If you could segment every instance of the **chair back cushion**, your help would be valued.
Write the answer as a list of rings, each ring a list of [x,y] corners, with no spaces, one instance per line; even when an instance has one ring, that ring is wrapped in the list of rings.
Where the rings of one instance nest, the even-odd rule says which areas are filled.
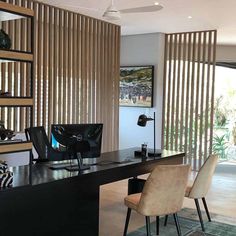
[[[212,180],[213,175],[218,161],[218,156],[216,155],[210,155],[204,164],[199,171],[191,189],[188,196],[186,197],[197,199],[205,197],[210,187]]]
[[[147,216],[157,216],[170,214],[178,212],[182,208],[184,197],[186,187],[189,173],[190,167],[189,165],[157,165],[151,173],[148,178],[144,186],[141,196],[139,204],[137,210],[140,214]]]
[[[32,141],[34,147],[37,152],[38,155],[40,160],[44,159],[47,160],[48,158],[48,148],[50,145],[49,141],[44,128],[43,126],[40,126],[36,127],[32,127],[25,129],[26,136],[28,140]]]
[[[47,136],[47,135],[43,126],[40,126],[36,127],[32,127],[25,129],[26,136],[27,140],[33,141],[32,142],[34,147],[38,155],[38,159],[35,158],[34,160],[38,161],[36,162],[49,161],[58,161],[70,159],[70,158],[67,152],[65,151],[59,151],[55,150],[52,148]]]

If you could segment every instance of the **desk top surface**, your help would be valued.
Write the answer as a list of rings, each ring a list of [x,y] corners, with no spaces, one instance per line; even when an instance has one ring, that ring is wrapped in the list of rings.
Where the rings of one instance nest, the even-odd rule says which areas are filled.
[[[51,162],[33,164],[32,169],[32,185],[36,185],[55,181],[65,179],[76,177],[83,177],[87,175],[94,175],[98,174],[100,175],[104,174],[104,175],[108,172],[113,172],[118,171],[122,171],[129,168],[152,165],[161,160],[168,158],[183,157],[185,154],[182,152],[163,150],[161,155],[157,157],[153,158],[147,158],[145,161],[140,158],[134,158],[134,151],[139,149],[137,148],[128,148],[130,149],[121,150],[110,152],[103,153],[99,158],[95,159],[86,160],[84,161],[88,161],[88,164],[95,164],[92,162],[104,162],[109,161],[120,162],[122,163],[112,163],[100,165],[91,165],[90,169],[80,172],[76,171],[72,172],[62,169],[63,170],[53,170],[49,169]],[[22,166],[13,168],[14,176],[14,180],[13,187],[23,186],[28,183],[29,170],[28,166]],[[148,170],[145,172],[148,173]]]

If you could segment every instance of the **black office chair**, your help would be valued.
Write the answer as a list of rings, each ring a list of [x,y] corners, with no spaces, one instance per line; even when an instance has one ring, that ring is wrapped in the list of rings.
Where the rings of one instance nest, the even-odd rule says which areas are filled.
[[[53,149],[49,141],[44,128],[43,126],[38,126],[40,127],[34,127],[26,128],[25,131],[26,138],[28,141],[32,141],[34,147],[38,154],[38,159],[33,158],[35,159],[32,160],[38,162],[51,161],[59,161],[66,160],[70,159],[70,156],[68,152],[66,151],[61,151]]]

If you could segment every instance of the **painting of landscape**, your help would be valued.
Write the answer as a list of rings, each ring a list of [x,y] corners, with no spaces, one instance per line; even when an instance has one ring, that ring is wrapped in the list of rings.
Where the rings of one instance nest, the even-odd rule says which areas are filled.
[[[154,67],[152,66],[125,66],[120,68],[120,96],[119,98],[120,106],[146,107],[152,107],[152,101],[153,79],[153,75]]]

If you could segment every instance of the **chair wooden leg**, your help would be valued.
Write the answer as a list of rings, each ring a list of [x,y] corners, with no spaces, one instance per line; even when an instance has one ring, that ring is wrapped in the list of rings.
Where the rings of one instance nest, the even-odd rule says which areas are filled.
[[[156,216],[156,235],[159,235],[159,216]]]
[[[150,217],[148,216],[144,217],[146,218],[146,224],[147,236],[151,236],[150,223]]]
[[[194,199],[198,214],[202,229],[203,233],[205,230],[204,225],[201,212],[200,207],[198,200],[199,199]]]
[[[211,221],[211,219],[210,214],[208,210],[207,204],[205,198],[202,198],[202,200],[207,216],[210,223]]]
[[[127,234],[128,227],[131,213],[131,208],[128,208],[127,211],[127,213],[125,225],[123,236],[126,236]]]
[[[178,235],[179,236],[183,235],[181,234],[181,230],[179,222],[177,213],[176,213],[174,214],[173,214],[175,222]]]
[[[168,215],[165,216],[164,226],[167,226],[168,219]]]

